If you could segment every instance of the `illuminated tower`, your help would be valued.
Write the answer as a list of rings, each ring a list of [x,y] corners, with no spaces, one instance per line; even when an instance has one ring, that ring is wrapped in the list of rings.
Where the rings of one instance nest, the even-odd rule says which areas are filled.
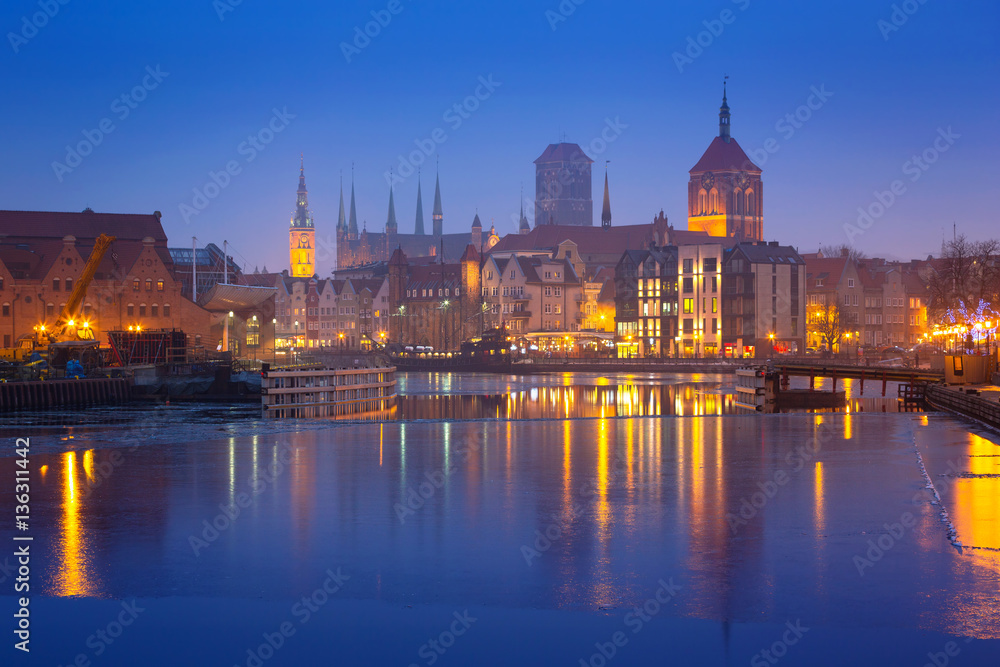
[[[290,222],[289,237],[290,268],[292,277],[312,277],[315,273],[315,229],[311,213],[308,209],[307,190],[304,175],[304,156],[300,165],[300,172],[296,203],[296,209]]]
[[[763,240],[762,223],[762,190],[761,169],[753,163],[730,133],[731,117],[724,84],[724,93],[719,115],[719,135],[715,137],[699,161],[690,171],[688,229],[702,231],[712,236],[735,238],[742,241]]]

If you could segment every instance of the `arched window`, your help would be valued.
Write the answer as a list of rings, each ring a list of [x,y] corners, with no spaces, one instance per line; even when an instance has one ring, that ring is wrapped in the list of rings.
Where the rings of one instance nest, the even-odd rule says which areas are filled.
[[[704,189],[700,189],[698,197],[698,209],[697,213],[704,215],[708,211],[707,206],[708,202],[707,201],[708,197],[707,193]]]
[[[743,192],[739,190],[734,191],[735,206],[736,214],[739,215],[744,215],[744,199]]]
[[[170,317],[170,304],[164,304],[163,307],[163,316],[166,317]]]
[[[150,293],[153,289],[153,283],[152,279],[148,278],[145,281],[145,290]]]
[[[713,187],[709,194],[709,201],[708,212],[711,214],[717,213],[719,209],[719,203],[718,190]]]
[[[747,190],[747,209],[748,215],[752,216],[756,216],[756,208],[755,193],[751,190]]]

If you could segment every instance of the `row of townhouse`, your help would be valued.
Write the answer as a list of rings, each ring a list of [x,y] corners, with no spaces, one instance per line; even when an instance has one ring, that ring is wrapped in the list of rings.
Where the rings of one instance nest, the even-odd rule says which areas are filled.
[[[928,289],[920,273],[919,262],[891,262],[881,259],[855,259],[847,256],[825,257],[820,253],[806,255],[809,320],[808,346],[819,348],[825,347],[825,339],[817,322],[836,304],[840,320],[840,349],[854,348],[860,345],[874,347],[898,345],[908,347],[918,343],[928,332]]]
[[[775,352],[796,352],[803,349],[805,341],[805,262],[794,248],[771,242],[699,243],[625,251],[615,269],[616,339],[619,357],[694,357],[709,356],[742,357],[769,356]]]
[[[371,341],[385,340],[389,324],[389,301],[388,282],[383,278],[354,278],[345,280],[290,277],[285,273],[273,275],[274,286],[278,289],[275,299],[275,316],[273,322],[278,347],[317,349],[321,348],[356,349],[369,346]]]

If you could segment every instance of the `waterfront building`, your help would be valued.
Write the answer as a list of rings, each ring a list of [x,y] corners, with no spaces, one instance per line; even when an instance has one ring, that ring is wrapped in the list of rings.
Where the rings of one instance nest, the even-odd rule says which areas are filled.
[[[191,301],[176,273],[159,212],[151,214],[117,214],[97,213],[88,208],[82,212],[0,211],[0,331],[4,347],[10,347],[23,335],[33,333],[35,327],[53,325],[81,276],[98,236],[103,233],[116,238],[104,256],[87,290],[80,312],[98,339],[106,340],[106,331],[139,327],[143,329],[180,329],[187,334],[188,346],[212,346],[221,333],[221,318]]]
[[[457,350],[462,342],[481,332],[483,323],[480,278],[480,254],[473,245],[467,244],[458,262],[434,262],[432,258],[416,258],[411,261],[402,249],[397,248],[388,262],[387,312],[380,307],[380,321],[387,324],[386,342],[396,344],[430,346],[438,350]]]
[[[674,246],[625,251],[615,269],[615,328],[617,356],[623,358],[642,356],[679,356],[678,314],[677,305],[678,281],[678,248]]]
[[[505,324],[513,335],[543,332],[562,332],[581,331],[583,322],[583,282],[567,256],[553,256],[543,251],[530,253],[490,254],[482,268],[482,293],[486,316],[486,327],[495,327]]]
[[[920,342],[929,334],[928,319],[929,296],[927,279],[933,271],[933,260],[894,262],[879,258],[860,259],[848,256],[846,250],[841,256],[827,257],[820,252],[803,255],[807,269],[808,330],[807,343],[808,347],[825,348],[826,340],[817,324],[831,305],[836,304],[839,315],[839,336],[832,351],[856,350],[858,345],[875,348],[894,345],[908,347]]]
[[[725,251],[722,266],[721,312],[723,355],[727,357],[768,357],[774,354],[804,354],[806,339],[806,262],[792,246],[781,246],[778,242],[746,242],[737,244]]]

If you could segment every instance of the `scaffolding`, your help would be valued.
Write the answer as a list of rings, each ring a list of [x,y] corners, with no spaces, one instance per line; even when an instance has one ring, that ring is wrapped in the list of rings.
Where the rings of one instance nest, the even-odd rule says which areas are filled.
[[[123,366],[174,363],[182,363],[186,361],[186,334],[182,331],[174,329],[170,330],[126,331],[108,331],[113,360],[116,365]]]

